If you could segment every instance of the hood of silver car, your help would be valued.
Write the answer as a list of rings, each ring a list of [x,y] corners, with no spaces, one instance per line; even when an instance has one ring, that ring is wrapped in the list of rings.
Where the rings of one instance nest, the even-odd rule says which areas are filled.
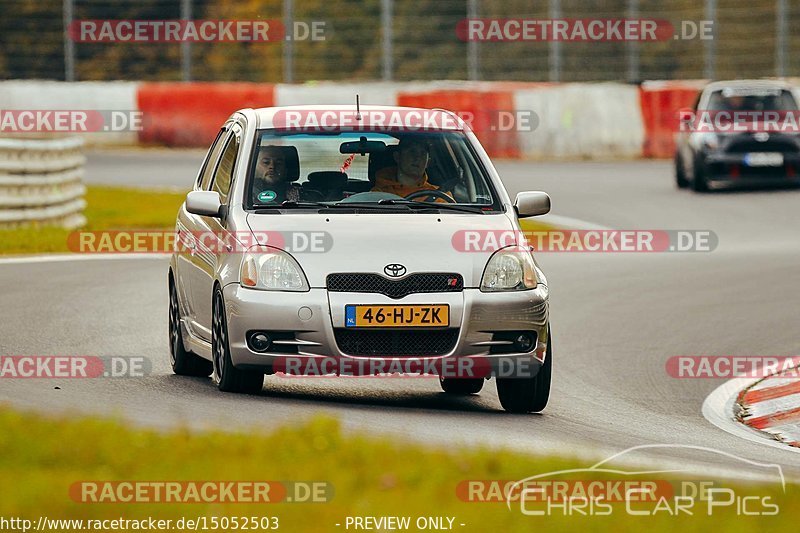
[[[498,247],[493,237],[504,236],[503,244],[511,244],[515,234],[512,220],[504,213],[482,215],[464,214],[393,213],[389,214],[308,213],[284,214],[247,214],[247,221],[257,243],[276,246],[289,252],[300,263],[312,287],[324,287],[329,273],[368,272],[388,276],[387,272],[398,272],[397,264],[405,269],[405,274],[420,272],[438,272],[457,273],[462,275],[465,287],[478,287],[488,259]],[[462,247],[464,231],[479,232],[480,238],[472,241],[468,252]]]

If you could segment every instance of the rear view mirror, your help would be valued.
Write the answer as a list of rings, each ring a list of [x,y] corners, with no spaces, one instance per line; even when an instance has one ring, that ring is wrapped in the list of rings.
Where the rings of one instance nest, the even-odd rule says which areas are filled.
[[[353,141],[342,143],[340,147],[340,153],[345,154],[355,154],[357,153],[363,156],[368,153],[382,152],[386,151],[386,145],[383,141],[373,140],[367,140],[367,137],[362,136],[359,141]]]
[[[188,212],[199,216],[221,217],[221,208],[222,206],[219,193],[212,191],[192,191],[187,194],[185,205]]]
[[[518,217],[523,218],[547,214],[551,208],[551,199],[547,193],[540,191],[526,191],[517,194],[514,204]]]

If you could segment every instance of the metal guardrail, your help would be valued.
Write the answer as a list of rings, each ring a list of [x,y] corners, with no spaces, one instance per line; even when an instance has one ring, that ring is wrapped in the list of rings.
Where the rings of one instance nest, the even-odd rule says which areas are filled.
[[[82,213],[87,203],[84,198],[86,189],[82,181],[86,159],[82,152],[83,140],[77,137],[61,139],[18,139],[0,138],[0,228],[11,228],[20,226],[44,224],[73,228],[85,224],[86,220]]]

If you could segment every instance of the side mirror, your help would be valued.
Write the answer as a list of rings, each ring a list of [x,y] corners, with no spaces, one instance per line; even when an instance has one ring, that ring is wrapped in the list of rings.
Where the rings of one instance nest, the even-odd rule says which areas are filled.
[[[541,215],[549,213],[551,208],[551,199],[547,193],[539,191],[527,191],[517,194],[514,204],[518,217],[523,218]]]
[[[222,206],[219,193],[212,191],[192,191],[187,194],[185,205],[188,212],[197,215],[213,217],[217,218],[221,217]]]

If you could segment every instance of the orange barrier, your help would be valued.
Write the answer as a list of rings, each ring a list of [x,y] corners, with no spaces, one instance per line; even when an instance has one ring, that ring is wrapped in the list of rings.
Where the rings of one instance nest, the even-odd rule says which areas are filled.
[[[512,90],[445,89],[421,92],[398,92],[397,105],[424,108],[444,108],[458,113],[468,122],[490,156],[516,158],[521,157],[517,130],[519,125],[514,123],[514,115],[516,111],[514,103],[514,95]]]
[[[143,128],[139,133],[139,143],[155,143],[178,147],[208,147],[227,118],[238,109],[274,106],[274,85],[255,83],[195,83],[165,82],[163,83],[142,83],[138,90],[138,109],[143,112]]]
[[[675,150],[674,134],[678,131],[679,121],[679,111],[684,108],[691,108],[705,83],[704,82],[645,82],[640,86],[640,103],[645,129],[645,140],[643,148],[643,156],[650,158],[672,158]]]

